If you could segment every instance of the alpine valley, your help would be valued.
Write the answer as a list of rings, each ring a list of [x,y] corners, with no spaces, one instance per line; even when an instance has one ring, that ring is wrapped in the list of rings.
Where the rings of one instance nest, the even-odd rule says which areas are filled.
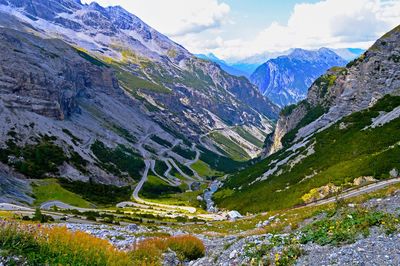
[[[399,203],[400,198],[400,25],[382,36],[373,46],[351,61],[360,50],[322,48],[318,50],[294,49],[264,61],[256,68],[248,62],[254,72],[229,64],[213,55],[194,55],[120,6],[104,7],[96,3],[85,4],[78,0],[0,0],[0,265],[352,265],[400,265]]]

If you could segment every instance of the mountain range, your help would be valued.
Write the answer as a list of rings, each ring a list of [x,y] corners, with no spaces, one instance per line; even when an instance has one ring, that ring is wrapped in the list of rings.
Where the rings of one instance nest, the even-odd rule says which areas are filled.
[[[316,51],[311,51],[300,49],[294,49],[288,56],[280,56],[274,59],[269,60],[256,69],[250,77],[250,81],[254,84],[257,85],[261,92],[279,106],[284,106],[297,103],[305,98],[308,89],[315,80],[327,70],[334,66],[344,66],[347,62],[331,50],[326,48],[322,48]]]
[[[277,52],[267,52],[242,59],[235,59],[223,60],[219,58],[213,53],[205,54],[196,54],[197,57],[214,62],[220,65],[227,72],[233,75],[250,77],[256,69],[269,60],[274,59],[281,56],[289,55],[294,50],[300,48],[294,48],[285,51]],[[365,50],[358,48],[327,48],[334,52],[346,61],[350,61],[356,58],[362,54]],[[310,51],[315,51],[313,50],[307,50]]]
[[[171,156],[181,164],[186,163],[185,151],[195,153],[191,144],[201,146],[203,152],[244,161],[259,155],[265,135],[272,130],[273,122],[278,116],[279,109],[259,92],[247,79],[230,75],[221,69],[217,64],[198,59],[182,47],[150,27],[138,18],[120,7],[103,7],[95,3],[87,5],[75,0],[52,1],[42,0],[2,1],[0,2],[1,60],[1,120],[3,136],[10,136],[2,139],[4,163],[25,173],[30,171],[21,170],[16,162],[9,158],[17,157],[25,147],[33,148],[45,143],[56,149],[61,148],[66,155],[55,164],[61,167],[51,172],[69,179],[124,185],[140,177],[140,171],[144,170],[143,158],[163,162],[169,155],[162,154],[166,146],[177,146]],[[108,151],[115,151],[123,147],[132,158],[136,158],[140,167],[128,174],[127,166],[113,170],[92,151],[96,145]],[[50,174],[43,169],[37,175],[42,176]],[[82,163],[72,162],[74,156]]]
[[[229,63],[220,59],[212,53],[206,55],[200,54],[195,56],[218,64],[222,69],[231,74],[237,76],[245,76],[254,84],[258,87],[261,93],[266,96],[273,102],[281,107],[299,102],[306,97],[307,90],[314,81],[327,70],[334,66],[343,66],[363,53],[362,49],[351,48],[335,49],[321,48],[317,50],[306,50],[297,48],[279,53],[266,53],[238,61],[233,61]]]

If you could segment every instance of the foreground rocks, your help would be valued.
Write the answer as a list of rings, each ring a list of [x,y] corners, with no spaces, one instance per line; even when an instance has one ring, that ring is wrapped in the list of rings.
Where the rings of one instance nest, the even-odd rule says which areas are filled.
[[[397,232],[387,235],[382,228],[372,227],[368,237],[359,236],[355,243],[338,246],[327,245],[323,246],[313,243],[299,244],[299,257],[290,263],[297,265],[314,265],[318,266],[325,265],[400,265],[400,233],[397,227]],[[223,266],[238,265],[268,265],[266,260],[270,263],[275,261],[277,253],[281,253],[285,245],[274,239],[284,239],[292,238],[299,239],[301,235],[300,231],[296,231],[291,234],[267,234],[243,237],[236,236],[205,238],[202,239],[207,247],[207,256],[189,264],[192,266],[209,265],[219,265]],[[390,196],[385,198],[372,199],[359,205],[359,207],[392,214],[397,218],[400,212],[398,207],[400,204],[400,191],[397,191]],[[262,254],[262,248],[272,243],[275,244],[273,248],[260,257],[256,254]],[[316,220],[324,219],[327,216],[320,214],[316,216]],[[356,208],[357,204],[350,204],[345,208]],[[302,222],[299,227],[305,226],[308,223]],[[258,228],[269,224],[260,223]]]
[[[28,265],[26,261],[23,257],[17,256],[12,256],[5,254],[4,255],[1,249],[0,251],[0,266],[14,265],[23,266]]]
[[[322,247],[317,245],[308,245],[304,246],[305,252],[308,254],[297,261],[296,265],[321,265],[319,266],[328,265],[400,265],[400,233],[392,236],[386,236],[376,232],[376,234],[364,239],[362,239],[353,244],[340,247],[336,247],[326,246]]]

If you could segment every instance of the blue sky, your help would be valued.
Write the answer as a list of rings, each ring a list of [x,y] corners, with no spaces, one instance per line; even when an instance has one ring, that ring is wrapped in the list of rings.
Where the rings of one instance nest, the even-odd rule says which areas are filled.
[[[264,27],[268,26],[271,22],[276,21],[283,23],[285,23],[289,17],[296,3],[300,2],[297,0],[278,1],[272,0],[254,0],[249,2],[241,0],[227,0],[223,2],[226,2],[231,8],[231,16],[239,22],[247,23],[249,26],[260,27]],[[316,1],[304,1],[307,2],[318,2]]]
[[[120,5],[140,18],[154,28],[184,46],[193,53],[213,53],[225,60],[239,60],[267,52],[283,51],[292,48],[316,49],[321,47],[342,48],[352,47],[367,48],[381,35],[400,23],[400,0],[232,0],[97,0],[102,6],[115,5]],[[86,3],[92,0],[81,0]]]
[[[231,14],[232,18],[236,23],[229,28],[229,34],[239,36],[244,33],[247,35],[252,35],[269,26],[272,22],[276,21],[283,24],[287,22],[292,12],[295,5],[300,2],[307,3],[314,3],[319,1],[317,0],[302,1],[294,0],[287,0],[283,1],[271,0],[252,0],[248,1],[244,0],[227,0],[225,1],[231,8]]]

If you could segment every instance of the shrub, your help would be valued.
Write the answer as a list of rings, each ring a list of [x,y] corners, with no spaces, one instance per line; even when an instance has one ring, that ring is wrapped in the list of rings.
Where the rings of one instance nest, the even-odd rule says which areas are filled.
[[[299,130],[300,129],[305,126],[314,121],[325,113],[326,113],[327,109],[324,107],[320,105],[313,107],[312,108],[307,105],[306,105],[308,110],[307,113],[293,130],[289,131],[287,134],[286,133],[282,139],[282,145],[284,146],[288,146],[295,138]]]
[[[97,140],[91,147],[92,152],[96,156],[99,161],[100,166],[104,169],[113,174],[122,177],[122,172],[126,172],[134,179],[139,179],[141,175],[140,172],[144,167],[144,162],[142,158],[136,153],[132,150],[124,146],[120,145],[114,149],[107,148],[103,143]]]
[[[123,201],[129,200],[132,194],[132,190],[130,186],[120,187],[116,186],[97,183],[93,182],[90,178],[89,183],[81,181],[72,181],[65,179],[60,179],[59,182],[63,188],[76,194],[81,195],[84,199],[94,203],[103,204],[114,204]]]
[[[224,186],[213,196],[217,205],[228,209],[233,208],[241,212],[256,212],[289,208],[302,203],[301,196],[312,189],[320,187],[328,183],[332,183],[336,186],[343,186],[361,176],[372,176],[377,179],[384,179],[390,177],[389,173],[393,168],[400,169],[400,163],[398,159],[400,155],[400,148],[397,144],[400,140],[398,132],[400,124],[400,119],[393,120],[379,127],[364,129],[370,125],[373,118],[379,116],[379,112],[389,112],[400,105],[400,97],[387,95],[381,99],[372,107],[362,111],[354,113],[342,119],[323,131],[316,133],[305,147],[298,149],[297,154],[307,155],[306,148],[311,149],[312,145],[314,153],[304,158],[292,167],[287,163],[278,167],[275,163],[283,160],[294,153],[289,149],[283,149],[261,161],[233,175],[224,182]],[[266,180],[252,184],[252,182],[274,167],[279,168]],[[223,190],[234,192],[225,195],[221,194]],[[311,178],[304,178],[308,176],[314,176]],[[287,139],[288,133],[283,140]],[[233,190],[238,187],[242,189]],[[281,193],[276,191],[286,191]]]
[[[181,261],[186,260],[194,260],[203,257],[205,254],[205,249],[204,245],[201,240],[193,236],[189,235],[180,235],[182,236],[171,237],[167,239],[167,244],[170,249],[176,252],[178,256]]]
[[[142,264],[147,265],[156,265],[160,264],[160,260],[162,253],[163,253],[170,249],[176,253],[181,262],[188,260],[194,260],[203,257],[205,254],[205,249],[204,245],[201,240],[193,236],[189,235],[182,235],[173,237],[155,238],[147,239],[141,242],[134,246],[132,253],[134,263]]]
[[[189,149],[184,148],[179,145],[173,148],[172,151],[183,157],[187,159],[191,159],[191,160],[195,159],[196,154],[197,153]]]
[[[232,173],[236,171],[241,168],[245,167],[247,165],[246,162],[241,162],[235,161],[230,158],[223,156],[221,156],[201,146],[199,148],[201,152],[200,159],[204,162],[208,164],[211,168],[221,172],[228,173]]]
[[[84,59],[93,64],[94,65],[101,67],[108,67],[108,65],[107,65],[101,61],[96,58],[95,58],[84,51],[82,50],[76,49],[76,51],[80,57],[81,56]]]
[[[46,223],[50,221],[54,221],[54,218],[48,215],[42,214],[40,208],[36,208],[34,215],[32,219],[32,221],[37,221],[41,223]]]
[[[168,148],[172,147],[172,144],[168,141],[157,136],[152,136],[151,139],[152,140],[161,145]]]
[[[59,175],[58,167],[65,162],[69,162],[79,170],[83,173],[87,172],[85,168],[87,163],[78,153],[74,152],[72,148],[69,148],[70,158],[66,156],[62,148],[53,143],[55,137],[44,136],[40,141],[40,143],[33,145],[26,145],[22,147],[18,146],[11,140],[6,141],[7,147],[4,149],[0,149],[0,161],[6,164],[13,166],[16,170],[25,175],[32,178],[45,178],[48,174]],[[17,158],[22,158],[22,160],[18,160],[14,162],[9,162],[9,156],[13,156]]]
[[[12,153],[23,157],[25,159],[23,161],[16,163],[15,168],[20,172],[30,177],[35,178],[44,178],[46,173],[58,174],[58,167],[64,162],[69,159],[64,155],[64,151],[59,147],[50,142],[44,141],[37,145],[29,145],[19,149],[20,150]]]
[[[148,181],[144,183],[144,184],[141,191],[140,190],[140,195],[144,196],[146,198],[158,198],[164,195],[179,193],[183,192],[181,188],[169,185],[169,184],[155,176],[149,175],[148,177]]]
[[[281,116],[289,116],[294,110],[297,106],[296,104],[291,104],[293,105],[288,105],[283,108],[280,113]]]
[[[278,265],[294,265],[296,261],[300,256],[304,254],[304,252],[300,247],[300,246],[295,244],[293,245],[285,246],[282,251],[281,253],[276,253],[275,256],[275,264]]]
[[[360,209],[352,212],[344,212],[339,218],[333,219],[326,218],[306,226],[302,231],[301,242],[304,244],[310,242],[314,242],[321,245],[328,245],[326,244],[339,245],[345,243],[354,243],[358,235],[362,234],[365,236],[369,235],[369,228],[373,226],[381,226],[385,229],[386,233],[390,234],[396,231],[396,224],[399,222],[392,215],[380,212],[372,212]]]

